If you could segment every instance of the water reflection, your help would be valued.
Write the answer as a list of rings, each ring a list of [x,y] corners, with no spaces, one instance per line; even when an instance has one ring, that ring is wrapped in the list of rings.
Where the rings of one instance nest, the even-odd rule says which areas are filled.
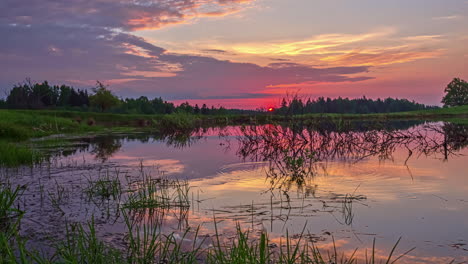
[[[394,160],[393,155],[398,148],[407,150],[406,164],[411,157],[420,155],[441,157],[446,160],[451,156],[456,155],[460,150],[468,145],[468,134],[467,127],[448,123],[443,124],[428,124],[405,130],[370,129],[357,131],[348,129],[340,130],[326,128],[308,127],[287,127],[270,125],[258,127],[258,126],[241,127],[239,137],[240,147],[237,153],[246,160],[265,161],[269,163],[267,174],[273,188],[290,189],[292,182],[298,186],[304,185],[307,177],[313,176],[313,172],[317,170],[317,166],[324,166],[322,161],[337,160],[344,162],[356,162],[375,155],[381,160]]]
[[[278,241],[287,230],[292,234],[300,233],[305,222],[309,223],[311,242],[329,240],[332,234],[350,248],[375,235],[383,236],[392,244],[397,229],[415,240],[438,243],[462,243],[450,238],[463,239],[467,225],[459,222],[466,217],[466,193],[468,185],[461,169],[464,164],[459,158],[468,144],[468,126],[446,123],[399,122],[394,123],[336,122],[322,121],[311,124],[295,124],[290,126],[272,125],[197,129],[183,132],[150,134],[144,133],[101,135],[73,139],[70,147],[57,153],[58,159],[64,160],[64,156],[77,160],[82,158],[94,163],[89,166],[74,165],[72,174],[61,167],[53,176],[44,177],[44,182],[49,179],[53,187],[56,181],[72,190],[81,184],[82,174],[87,173],[96,178],[93,170],[98,170],[117,167],[122,168],[118,177],[126,188],[139,179],[131,171],[142,163],[158,165],[157,169],[170,178],[189,179],[191,208],[166,208],[134,210],[129,216],[135,222],[155,222],[168,232],[201,225],[200,233],[213,234],[213,213],[219,220],[219,231],[229,237],[238,222],[252,229],[269,229],[272,241]],[[68,211],[62,206],[67,215],[84,218],[77,208],[84,208],[88,217],[98,211],[87,205],[78,207],[70,201]],[[114,227],[102,222],[103,230],[122,232],[122,218],[118,216]],[[400,164],[407,164],[415,175],[414,179]],[[44,210],[37,210],[37,219],[41,219]],[[437,226],[428,236],[422,230],[428,230]],[[71,195],[71,201],[79,195]],[[449,228],[439,222],[448,223]]]
[[[311,164],[318,161],[335,160],[354,162],[373,156],[377,156],[383,160],[393,160],[392,155],[398,147],[408,150],[408,159],[414,155],[437,156],[447,160],[468,145],[468,126],[459,124],[448,123],[419,125],[417,122],[373,123],[356,122],[345,125],[327,121],[322,121],[308,125],[295,125],[291,126],[269,125],[219,128],[198,128],[191,130],[154,134],[146,133],[100,135],[84,138],[70,139],[75,142],[71,147],[55,154],[62,156],[69,156],[79,153],[92,153],[96,159],[105,162],[122,148],[122,141],[144,143],[157,141],[163,142],[168,146],[181,149],[187,148],[208,136],[215,134],[224,139],[227,147],[231,146],[230,136],[235,136],[239,146],[237,154],[247,161],[268,161],[280,172],[271,172],[274,174],[289,175],[294,178],[313,174]]]

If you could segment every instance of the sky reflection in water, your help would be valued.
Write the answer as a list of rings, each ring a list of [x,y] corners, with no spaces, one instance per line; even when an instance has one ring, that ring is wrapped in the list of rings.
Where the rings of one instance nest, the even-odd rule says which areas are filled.
[[[83,149],[64,159],[100,164],[112,164],[129,170],[144,165],[146,170],[153,173],[158,171],[171,178],[188,179],[192,187],[191,192],[193,205],[186,216],[190,226],[202,226],[201,233],[213,234],[213,213],[219,221],[218,228],[227,235],[234,233],[236,221],[246,228],[264,229],[270,231],[270,240],[278,242],[285,233],[298,234],[305,227],[311,241],[320,241],[320,247],[330,246],[332,233],[338,245],[347,250],[369,247],[375,236],[379,248],[389,250],[399,237],[403,237],[400,249],[418,248],[407,259],[408,263],[445,263],[453,257],[460,261],[467,260],[468,244],[468,182],[466,166],[467,158],[467,128],[460,125],[433,123],[387,132],[363,129],[358,126],[338,132],[334,129],[310,129],[269,126],[254,128],[231,127],[220,129],[210,129],[192,134],[191,142],[173,141],[163,136],[135,135],[121,135],[80,139],[88,143]],[[346,194],[354,196],[351,215],[344,215]],[[166,222],[168,230],[177,229],[177,218],[169,217]]]

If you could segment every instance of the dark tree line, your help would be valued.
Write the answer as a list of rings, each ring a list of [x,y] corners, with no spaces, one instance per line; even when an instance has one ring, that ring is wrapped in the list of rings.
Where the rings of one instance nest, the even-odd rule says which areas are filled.
[[[256,112],[251,110],[226,109],[222,107],[217,108],[213,106],[209,107],[204,103],[200,108],[197,104],[193,106],[186,102],[178,106],[159,98],[150,99],[144,96],[137,98],[129,98],[121,99],[116,96],[104,85],[98,81],[96,87],[92,88],[92,94],[88,94],[86,89],[81,90],[65,85],[51,85],[46,81],[39,83],[33,83],[29,80],[23,83],[15,85],[9,92],[5,100],[0,100],[0,108],[19,109],[65,109],[85,111],[95,111],[119,113],[132,114],[164,114],[179,113],[207,115],[243,114]]]
[[[55,85],[51,87],[46,80],[42,83],[36,83],[34,84],[28,81],[23,84],[15,85],[10,91],[6,99],[7,100],[2,102],[5,107],[16,109],[41,109],[53,107],[67,107],[65,106],[76,107],[89,106],[89,97],[86,90],[75,89],[72,87],[64,85],[59,86]]]
[[[316,99],[312,99],[310,98],[304,101],[296,96],[290,99],[283,98],[280,108],[275,110],[275,114],[288,115],[296,115],[312,113],[338,113],[342,114],[346,113],[353,114],[383,113],[422,110],[436,107],[429,106],[404,99],[396,99],[390,98],[373,100],[365,97],[355,99],[343,98],[340,97],[335,99],[320,97]]]

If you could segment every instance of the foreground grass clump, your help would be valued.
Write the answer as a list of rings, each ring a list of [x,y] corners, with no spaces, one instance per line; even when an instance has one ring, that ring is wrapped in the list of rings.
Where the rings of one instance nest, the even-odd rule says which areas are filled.
[[[58,263],[93,263],[97,264],[114,263],[125,263],[125,258],[123,257],[121,252],[108,246],[97,238],[96,231],[93,218],[93,220],[85,226],[78,224],[73,224],[67,227],[67,232],[66,239],[56,245],[56,255],[60,257]]]
[[[19,185],[14,189],[8,184],[1,184],[0,187],[0,227],[7,225],[14,217],[20,216],[24,212],[14,207],[14,205],[18,198],[22,195],[23,190]],[[5,231],[4,229],[0,228],[0,231]]]
[[[123,237],[124,247],[116,249],[112,247],[99,238],[94,219],[84,225],[77,223],[67,225],[64,239],[60,241],[51,241],[50,246],[55,249],[55,253],[47,258],[27,245],[27,240],[20,236],[19,230],[22,212],[14,207],[22,191],[21,187],[13,188],[9,185],[3,185],[0,190],[0,217],[14,223],[7,229],[0,229],[0,263],[16,263],[27,264],[31,263],[48,264],[56,263],[135,264],[171,263],[186,264],[204,263],[213,264],[229,264],[233,263],[242,264],[292,264],[296,263],[325,264],[335,263],[339,264],[373,264],[381,260],[376,258],[375,240],[370,252],[366,251],[364,259],[355,258],[357,250],[347,256],[339,253],[335,246],[331,251],[323,251],[305,239],[304,231],[299,235],[293,238],[288,235],[281,239],[277,248],[272,247],[266,231],[261,232],[256,238],[250,237],[251,230],[243,231],[238,223],[236,227],[236,233],[232,239],[218,233],[216,217],[214,220],[216,233],[212,236],[199,236],[199,228],[194,230],[189,227],[182,234],[172,233],[167,235],[161,232],[161,222],[148,219],[142,221],[132,210],[122,209],[126,231]],[[394,257],[396,248],[399,243],[399,239],[382,263],[396,263],[413,249],[407,251],[398,257]]]
[[[40,162],[44,158],[42,154],[36,151],[24,146],[19,145],[14,143],[10,143],[2,141],[0,141],[0,166],[7,167],[16,167],[22,165],[27,165],[31,166],[32,165]]]
[[[306,242],[301,242],[303,236],[293,239],[288,236],[281,242],[277,250],[271,248],[267,232],[262,232],[259,239],[251,239],[248,231],[242,231],[238,224],[236,234],[229,243],[220,243],[222,235],[217,234],[212,238],[212,246],[205,249],[201,246],[207,238],[198,238],[198,229],[193,232],[189,229],[180,236],[173,233],[168,235],[161,234],[159,226],[148,223],[136,223],[126,214],[126,222],[128,230],[124,249],[116,249],[109,246],[98,238],[94,221],[90,221],[87,225],[73,224],[67,227],[67,234],[64,240],[53,245],[57,251],[52,258],[48,259],[41,256],[34,250],[29,250],[26,245],[26,241],[17,235],[8,238],[0,234],[0,246],[2,246],[0,259],[0,263],[45,263],[49,264],[53,263],[140,264],[167,263],[190,264],[202,263],[213,264],[328,264],[369,264],[382,263],[391,264],[396,263],[415,248],[411,249],[396,257],[395,252],[399,239],[385,259],[376,258],[375,240],[371,251],[365,251],[365,257],[361,259],[356,258],[357,249],[348,256],[337,251],[336,246],[330,251],[321,250],[313,244]],[[184,246],[184,241],[190,241],[189,232],[194,233],[193,242]]]

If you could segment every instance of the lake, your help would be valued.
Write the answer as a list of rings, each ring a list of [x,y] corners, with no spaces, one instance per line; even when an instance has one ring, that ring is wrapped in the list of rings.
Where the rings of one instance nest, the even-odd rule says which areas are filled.
[[[206,249],[214,242],[209,239],[217,232],[227,241],[235,236],[237,225],[244,230],[251,230],[252,240],[263,230],[267,231],[272,249],[279,248],[286,236],[312,243],[322,250],[333,250],[333,244],[349,256],[357,247],[361,258],[365,248],[370,249],[375,238],[377,256],[386,256],[401,236],[396,255],[416,247],[398,263],[449,263],[453,258],[458,262],[468,261],[468,126],[441,122],[396,121],[391,123],[359,122],[340,124],[323,122],[307,126],[295,125],[291,127],[277,125],[217,127],[170,133],[118,133],[41,139],[35,142],[38,148],[49,153],[50,160],[32,168],[3,169],[1,177],[9,178],[11,182],[25,186],[20,208],[26,212],[21,225],[21,233],[30,239],[30,243],[41,250],[52,252],[49,241],[63,238],[67,223],[85,223],[93,219],[100,237],[115,247],[125,247],[124,235],[127,230],[121,208],[135,209],[132,218],[147,223],[156,221],[162,234],[175,233],[189,245],[195,239]],[[156,184],[165,206],[149,209],[137,204],[135,199],[147,185]],[[120,192],[103,194],[96,185],[100,182],[114,182]],[[196,239],[193,232],[184,237],[184,232],[189,227],[199,232]]]

